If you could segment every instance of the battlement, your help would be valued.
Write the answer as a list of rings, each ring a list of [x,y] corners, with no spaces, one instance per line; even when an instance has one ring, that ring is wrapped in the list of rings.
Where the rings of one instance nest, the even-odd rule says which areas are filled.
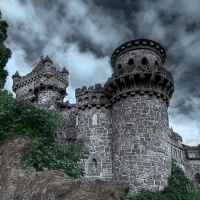
[[[185,158],[189,160],[200,160],[200,145],[196,146],[188,146],[183,144],[183,148],[185,152]]]
[[[141,95],[143,95],[148,92],[149,96],[155,95],[159,98],[163,98],[163,100],[167,102],[167,106],[169,105],[169,101],[173,93],[174,89],[173,83],[173,79],[170,73],[164,68],[159,68],[157,72],[153,72],[138,70],[134,70],[130,72],[124,73],[121,75],[116,77],[114,73],[111,78],[109,78],[105,85],[105,93],[109,100],[109,103],[114,103],[122,97],[123,98],[128,96],[129,95],[133,96],[137,93]]]
[[[55,67],[51,65],[44,65],[45,62],[52,62],[48,56],[43,60],[43,58],[34,69],[30,73],[25,76],[23,76],[21,77],[17,71],[12,77],[13,79],[13,90],[15,93],[17,89],[25,87],[30,87],[30,89],[40,89],[44,87],[45,86],[50,86],[56,88],[60,91],[65,91],[67,86],[69,85],[68,79],[68,75],[69,73],[64,67],[62,71],[57,70],[56,67]]]
[[[125,43],[121,45],[117,48],[116,48],[111,57],[111,65],[114,67],[115,62],[118,57],[123,54],[127,51],[133,50],[136,49],[148,49],[153,51],[160,55],[161,59],[162,59],[162,63],[164,63],[166,59],[166,54],[164,49],[161,45],[154,41],[146,39],[135,39],[137,40],[132,40]]]
[[[86,86],[83,86],[81,89],[79,88],[75,90],[75,94],[77,103],[76,103],[78,108],[80,108],[85,109],[86,107],[91,108],[91,106],[95,106],[97,107],[104,106],[108,107],[108,101],[106,97],[105,96],[104,91],[105,93],[104,87],[100,84],[95,84],[95,86],[91,86],[87,88]]]

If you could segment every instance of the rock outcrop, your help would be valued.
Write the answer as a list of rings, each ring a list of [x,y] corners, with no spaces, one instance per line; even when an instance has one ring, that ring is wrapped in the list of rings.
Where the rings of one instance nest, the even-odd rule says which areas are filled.
[[[0,200],[10,200],[25,199],[34,200],[38,199],[58,200],[62,199],[63,200],[115,200],[122,199],[128,192],[128,186],[122,183],[108,181],[87,179],[73,179],[63,172],[56,170],[38,172],[33,168],[23,168],[22,163],[22,159],[26,151],[29,147],[31,143],[29,139],[25,137],[21,136],[16,136],[6,140],[4,143],[0,144]]]

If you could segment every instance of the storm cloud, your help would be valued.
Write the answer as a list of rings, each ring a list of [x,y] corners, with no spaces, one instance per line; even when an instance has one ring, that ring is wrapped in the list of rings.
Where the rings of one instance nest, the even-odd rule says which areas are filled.
[[[56,1],[50,0],[43,0],[39,1],[31,0],[0,0],[0,7],[3,19],[9,23],[7,46],[12,50],[12,57],[7,64],[6,68],[9,72],[5,88],[12,91],[12,75],[18,70],[19,74],[23,76],[30,72],[40,60],[41,55],[49,55],[59,70],[65,66],[69,71],[69,77],[70,85],[67,90],[69,95],[65,99],[71,102],[75,102],[74,91],[75,89],[84,85],[89,86],[98,83],[104,83],[112,73],[112,69],[110,65],[110,57],[113,51],[121,44],[129,40],[144,38],[153,40],[161,44],[165,49],[167,54],[167,58],[164,65],[172,74],[174,78],[175,90],[170,103],[169,111],[169,120],[173,130],[181,135],[185,144],[192,145],[197,145],[200,141],[200,11],[200,0],[146,0],[140,1],[102,0],[60,0]]]

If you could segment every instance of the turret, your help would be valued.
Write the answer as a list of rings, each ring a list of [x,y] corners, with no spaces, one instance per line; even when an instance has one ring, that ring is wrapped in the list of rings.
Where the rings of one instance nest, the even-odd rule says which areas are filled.
[[[111,62],[114,72],[105,85],[105,90],[109,105],[111,106],[113,131],[113,172],[115,175],[114,179],[118,181],[126,181],[130,186],[130,193],[139,191],[143,189],[161,190],[166,186],[168,174],[167,165],[171,158],[171,150],[169,146],[170,136],[170,131],[168,121],[167,107],[169,106],[169,102],[174,90],[173,79],[170,73],[163,67],[166,57],[164,48],[159,44],[151,40],[140,39],[130,41],[123,44],[116,49],[112,55]]]
[[[49,58],[48,54],[45,59],[43,61],[44,67],[49,66],[47,67],[51,67],[53,63],[53,61]]]
[[[16,73],[12,76],[13,82],[13,87],[12,87],[14,92],[16,92],[17,86],[17,85],[20,81],[21,80],[21,76],[19,74],[17,70]]]
[[[68,80],[68,76],[69,74],[68,70],[66,70],[65,66],[61,72],[63,77],[63,79]]]

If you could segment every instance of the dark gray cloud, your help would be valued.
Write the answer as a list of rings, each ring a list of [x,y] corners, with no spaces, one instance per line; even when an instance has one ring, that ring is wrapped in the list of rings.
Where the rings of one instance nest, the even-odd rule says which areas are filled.
[[[110,57],[115,48],[126,41],[139,38],[145,38],[153,40],[159,43],[165,48],[167,55],[165,66],[173,75],[175,84],[175,91],[170,103],[169,112],[170,125],[172,125],[174,130],[181,134],[185,143],[195,145],[200,142],[200,111],[200,92],[199,88],[200,82],[200,14],[199,10],[200,6],[199,0],[150,0],[136,1],[128,0],[124,1],[118,0],[67,0],[69,1],[61,0],[56,1],[50,0],[37,1],[33,0],[0,0],[0,8],[4,18],[10,25],[7,44],[11,48],[13,55],[7,65],[9,76],[7,80],[6,87],[11,90],[12,84],[11,76],[17,69],[22,76],[26,74],[40,61],[40,56],[48,54],[54,61],[55,65],[59,68],[66,66],[70,73],[70,87],[67,89],[69,94],[68,99],[74,102],[74,88],[92,85],[98,82],[104,83],[111,74]]]

